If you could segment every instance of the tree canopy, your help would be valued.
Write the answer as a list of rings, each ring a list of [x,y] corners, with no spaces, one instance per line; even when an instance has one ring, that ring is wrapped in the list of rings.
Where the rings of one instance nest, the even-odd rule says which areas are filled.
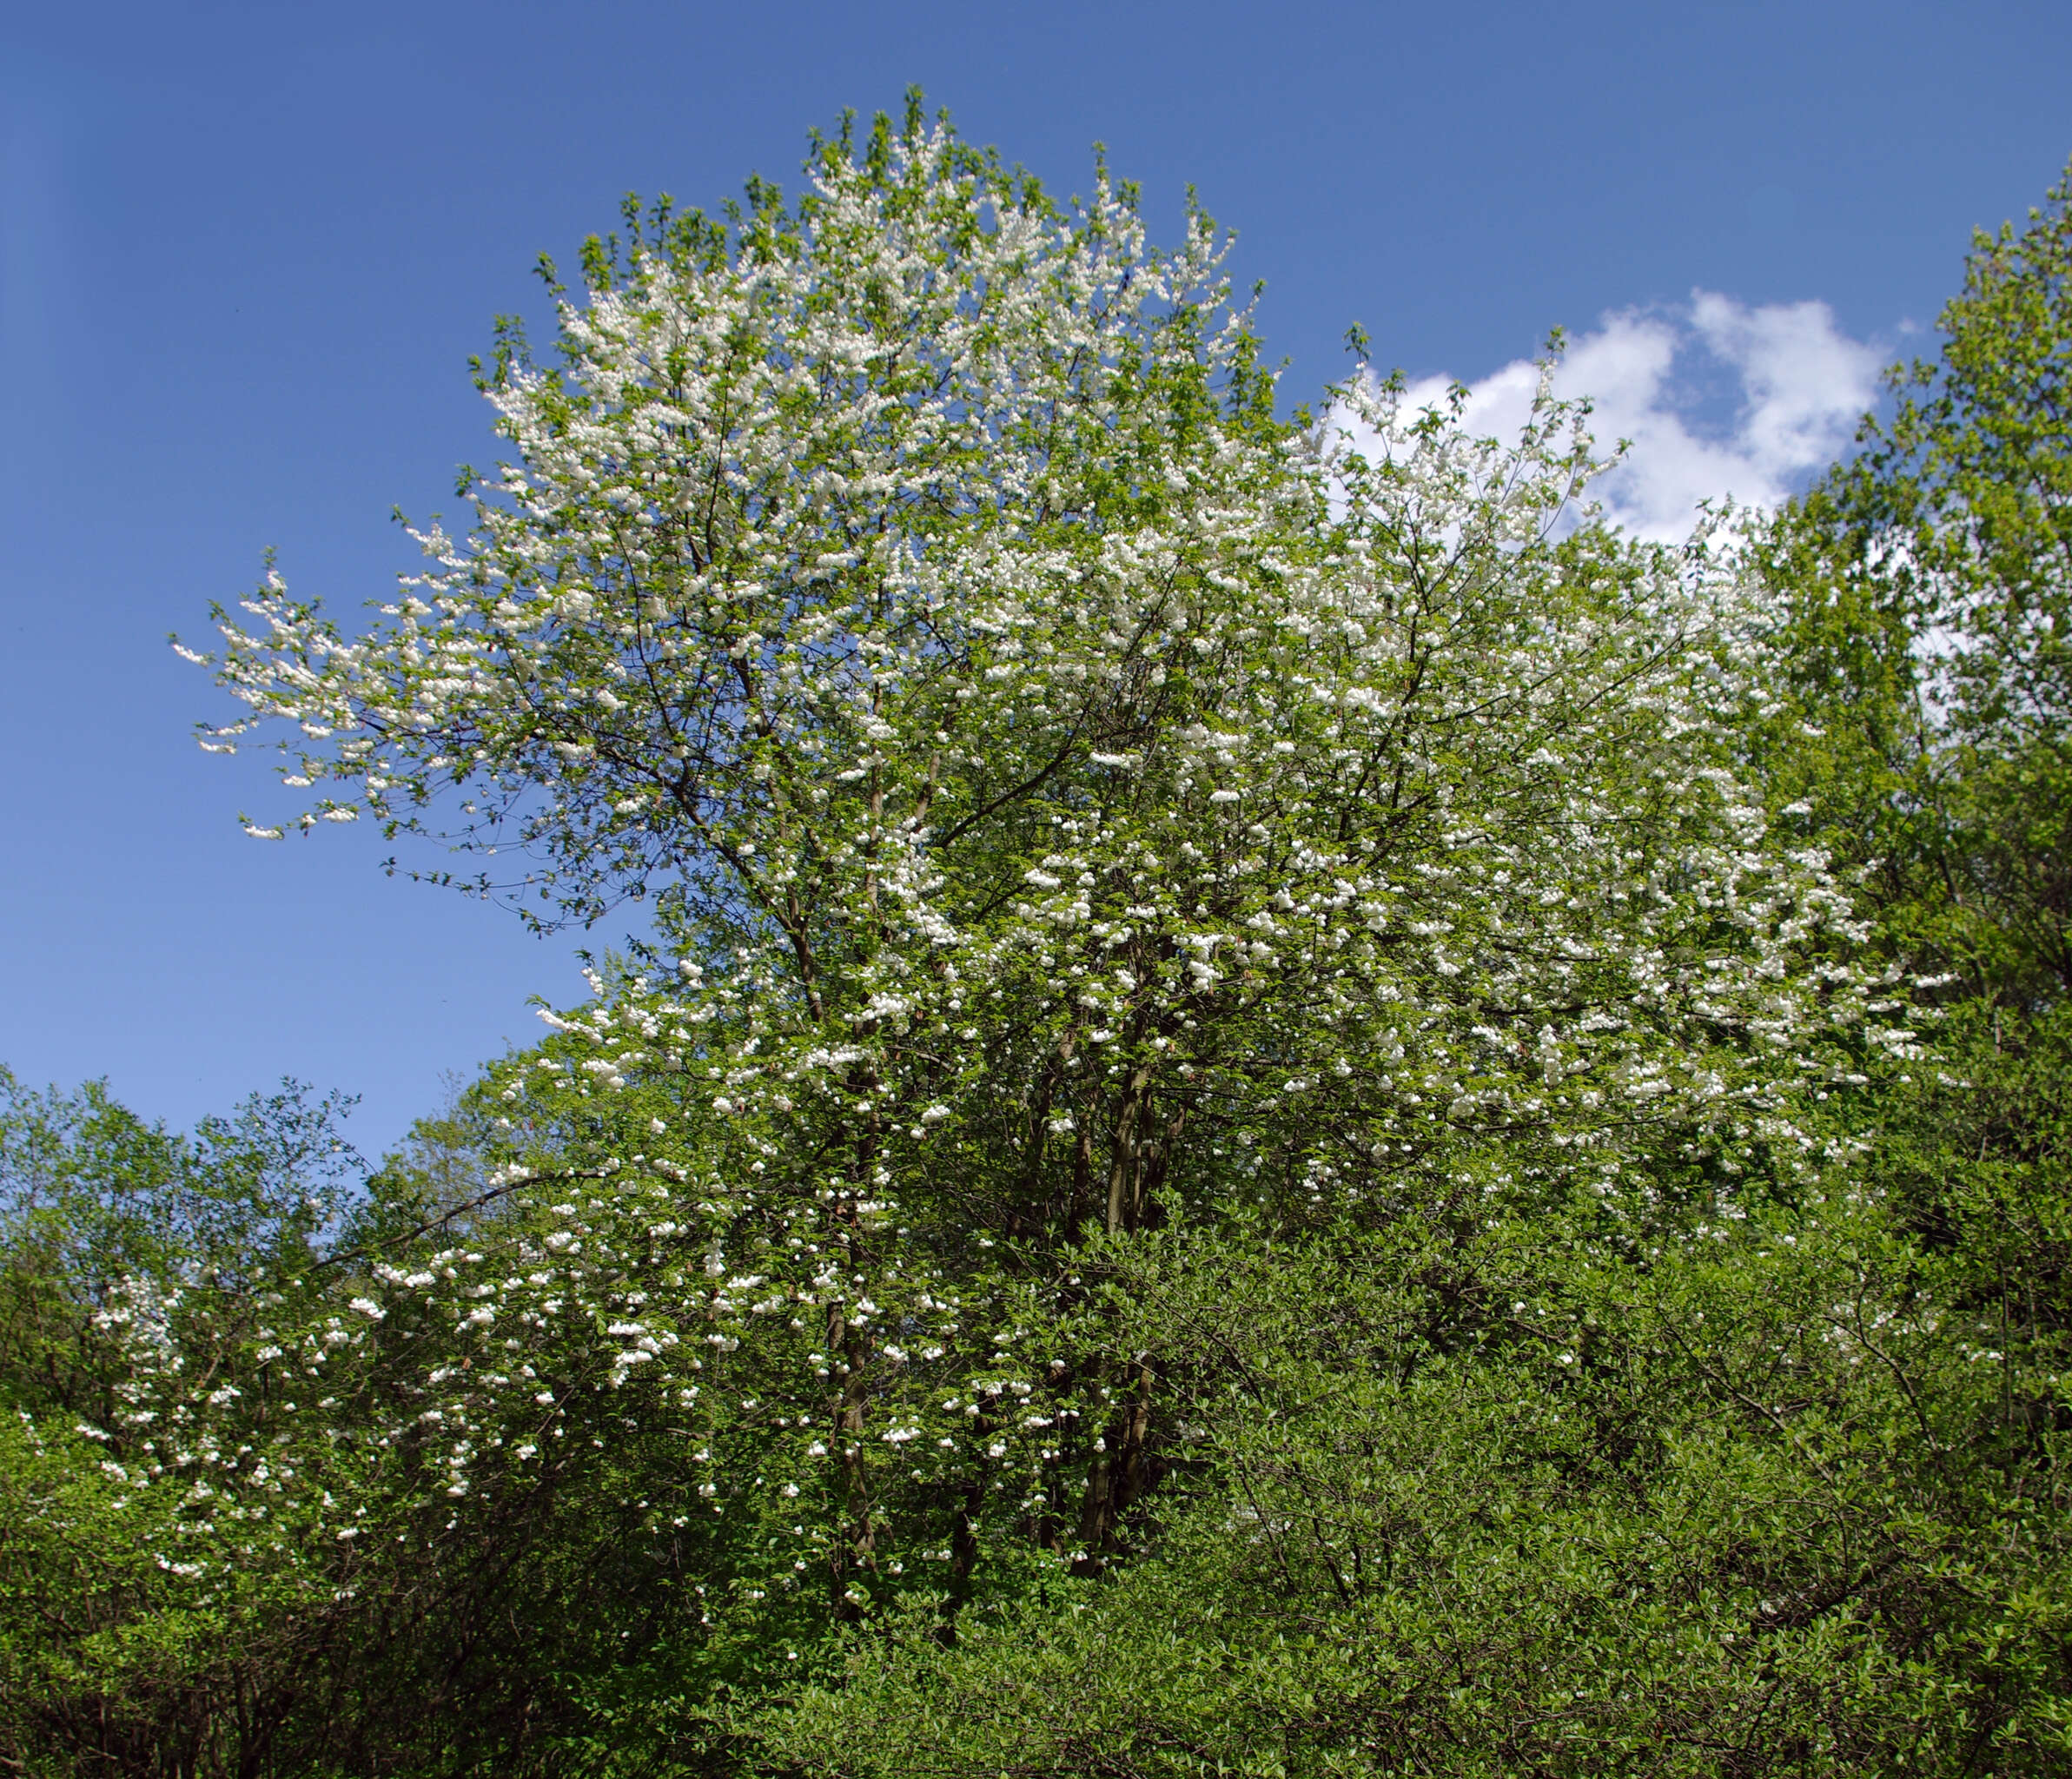
[[[719,218],[628,204],[624,235],[589,244],[547,367],[509,325],[480,380],[511,458],[468,482],[468,529],[420,528],[427,565],[352,634],[269,576],[202,658],[246,707],[208,746],[274,739],[304,827],[365,818],[473,857],[454,881],[545,924],[645,904],[654,930],[366,1187],[232,1223],[238,1260],[76,1241],[34,1178],[81,1179],[83,1230],[127,1182],[247,1165],[117,1116],[19,1101],[6,1217],[12,1304],[67,1302],[72,1333],[10,1308],[17,1423],[0,1427],[0,1734],[49,1771],[1259,1775],[2052,1771],[2069,1745],[2061,1469],[2056,869],[2038,761],[2057,758],[2063,439],[2041,422],[2063,352],[2063,206],[1978,248],[1929,392],[1790,513],[1664,549],[1597,521],[1586,415],[1543,390],[1520,440],[1486,440],[1362,366],[1287,416],[1205,215],[1156,250],[1123,183],[1066,206],[915,107],[815,145],[796,201],[758,182]],[[294,1095],[255,1106],[249,1145],[301,1180],[331,1155]],[[1976,889],[1996,949],[1944,918],[1932,873]]]

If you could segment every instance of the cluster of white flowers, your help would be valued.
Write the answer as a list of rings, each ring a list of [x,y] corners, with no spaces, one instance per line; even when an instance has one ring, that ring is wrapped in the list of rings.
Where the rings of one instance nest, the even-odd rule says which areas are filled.
[[[1625,1161],[1665,1138],[1731,1173],[1758,1144],[1776,1166],[1831,1161],[1789,1118],[1791,1090],[1865,1043],[1905,1044],[1847,958],[1857,932],[1822,859],[1775,837],[1735,772],[1738,733],[1765,704],[1762,624],[1723,556],[1552,530],[1594,466],[1570,413],[1544,394],[1521,442],[1483,441],[1360,379],[1334,396],[1369,448],[1281,427],[1204,221],[1171,257],[1150,250],[1132,203],[1102,178],[1084,209],[1062,214],[946,132],[914,128],[859,157],[830,144],[796,210],[758,205],[728,243],[697,222],[666,223],[562,314],[565,368],[511,367],[489,391],[517,461],[479,491],[471,534],[422,533],[431,566],[354,639],[273,583],[223,626],[220,678],[249,708],[209,745],[288,721],[287,784],[324,788],[302,823],[361,814],[533,861],[506,889],[546,919],[646,895],[689,954],[673,982],[614,979],[498,1078],[516,1128],[606,1131],[583,1169],[533,1154],[479,1247],[389,1268],[271,1361],[300,1379],[436,1352],[355,1463],[419,1463],[452,1499],[507,1487],[573,1439],[667,1428],[699,1472],[683,1516],[753,1512],[822,1554],[850,1605],[948,1548],[945,1521],[1010,1510],[1060,1553],[1089,1561],[1114,1524],[1068,1498],[1081,1484],[1113,1504],[1148,1435],[1127,1365],[1096,1351],[1035,1351],[1041,1317],[1096,1327],[1075,1247],[1236,1203],[1315,1223],[1405,1203],[1460,1174],[1645,1194]]]

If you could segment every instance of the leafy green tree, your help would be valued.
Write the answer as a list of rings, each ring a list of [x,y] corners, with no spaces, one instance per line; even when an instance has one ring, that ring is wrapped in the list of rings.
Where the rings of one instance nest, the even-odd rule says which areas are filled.
[[[2061,179],[2025,225],[1975,235],[1961,293],[1943,309],[1939,360],[1895,368],[1896,412],[1864,422],[1862,452],[1781,516],[1758,553],[1773,592],[1791,673],[1764,765],[1774,805],[1789,805],[1850,870],[1878,947],[1939,1002],[1932,1064],[1885,1074],[1854,1109],[1864,1190],[1935,1289],[1947,1325],[1968,1330],[1971,1364],[1999,1370],[1998,1424],[1982,1412],[1969,1451],[1981,1456],[2045,1446],[2064,1423],[2057,1357],[2071,1322],[2064,1265],[2068,1205],[2062,1109],[2072,1084],[2066,995],[2067,552],[2072,455],[2062,423],[2068,368],[2072,366],[2072,177]],[[1968,1502],[1997,1498],[2011,1513],[2049,1514],[2054,1467],[2033,1455],[2005,1465],[1990,1490],[1981,1469]],[[2024,1629],[2012,1612],[2002,1647],[2031,1663],[2050,1648],[2048,1610]],[[1982,1556],[1972,1571],[1984,1581],[1998,1566]]]
[[[2022,228],[1976,235],[1961,293],[1941,313],[1942,355],[1892,370],[1896,413],[1864,422],[1862,452],[1786,513],[1767,544],[1770,578],[1787,597],[1799,695],[1822,748],[1797,750],[1801,770],[1810,767],[1843,855],[1869,866],[1883,924],[1927,968],[1940,959],[1968,985],[2013,1010],[2061,1001],[2072,980],[2072,841],[2068,724],[2072,713],[2072,455],[2064,420],[2072,390],[2072,169]]]
[[[16,1405],[57,1413],[103,1413],[112,1379],[105,1333],[126,1280],[149,1279],[194,1299],[230,1306],[266,1280],[305,1266],[348,1207],[360,1160],[341,1135],[347,1103],[336,1094],[318,1101],[292,1080],[273,1095],[251,1096],[229,1118],[206,1118],[189,1137],[143,1122],[112,1100],[102,1082],[68,1095],[30,1089],[0,1067],[0,1379]]]
[[[2066,1325],[2066,1306],[2050,1266],[2009,1295],[2008,1242],[2037,1258],[2058,1253],[2063,1153],[2056,1112],[2068,1084],[2067,871],[2072,607],[2072,447],[2063,421],[2072,360],[2072,171],[2025,223],[1975,235],[1961,292],[1943,311],[1941,357],[1891,373],[1899,403],[1890,419],[1865,420],[1863,452],[1778,519],[1763,555],[1792,669],[1782,744],[1766,764],[1777,799],[1802,797],[1817,830],[1857,871],[1879,945],[1916,971],[1943,1002],[1936,1068],[1894,1082],[1867,1112],[1875,1180],[1927,1246],[1975,1269],[1968,1292],[1984,1314],[2011,1317],[2009,1339],[2049,1342]]]
[[[300,1563],[303,1533],[284,1491],[301,1454],[281,1451],[280,1424],[295,1407],[271,1389],[264,1355],[286,1285],[309,1269],[351,1201],[359,1162],[340,1128],[346,1104],[288,1082],[182,1136],[136,1118],[96,1082],[72,1095],[32,1091],[0,1069],[0,1750],[27,1769],[63,1771],[69,1758],[95,1758],[137,1772],[226,1770],[264,1742],[278,1713],[280,1628],[314,1604]],[[228,1469],[248,1486],[248,1502],[211,1532],[209,1474]]]

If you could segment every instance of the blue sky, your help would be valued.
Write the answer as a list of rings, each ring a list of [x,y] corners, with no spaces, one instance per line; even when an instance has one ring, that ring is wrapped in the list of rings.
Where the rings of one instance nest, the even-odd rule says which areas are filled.
[[[388,514],[449,507],[455,465],[493,450],[465,366],[498,312],[537,306],[533,259],[609,226],[628,188],[711,206],[754,170],[790,183],[810,127],[897,103],[908,83],[1062,191],[1083,188],[1096,139],[1171,236],[1188,182],[1238,235],[1237,275],[1268,281],[1259,320],[1298,400],[1342,372],[1346,327],[1364,323],[1382,365],[1472,380],[1500,420],[1520,360],[1557,322],[1580,335],[1576,366],[1643,453],[1619,498],[1637,526],[1672,526],[1698,492],[1772,499],[1843,437],[1875,363],[1915,347],[1957,280],[1968,231],[2035,203],[2072,150],[2072,13],[2057,3],[1536,5],[923,4],[358,3],[350,6],[120,4],[0,12],[0,1058],[36,1082],[104,1075],[139,1110],[182,1123],[287,1072],[364,1095],[356,1134],[379,1150],[440,1097],[440,1078],[537,1034],[527,997],[579,998],[572,940],[535,942],[503,915],[382,875],[379,839],[351,830],[273,847],[245,839],[235,817],[267,799],[259,762],[205,758],[189,733],[223,704],[164,644],[252,584],[270,545],[295,589],[349,611],[413,560]]]

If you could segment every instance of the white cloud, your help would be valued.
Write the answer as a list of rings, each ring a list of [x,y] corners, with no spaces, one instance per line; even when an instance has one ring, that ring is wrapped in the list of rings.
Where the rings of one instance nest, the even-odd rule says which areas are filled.
[[[1842,334],[1828,305],[1817,301],[1750,307],[1715,293],[1695,291],[1688,305],[1662,312],[1616,311],[1570,345],[1553,380],[1557,395],[1592,399],[1591,430],[1605,449],[1623,438],[1631,443],[1625,460],[1592,487],[1612,520],[1643,537],[1673,541],[1689,534],[1700,501],[1730,497],[1742,506],[1776,506],[1837,457],[1876,398],[1880,348]],[[1519,360],[1473,383],[1465,422],[1475,433],[1514,439],[1527,417],[1539,374],[1533,364]],[[1410,385],[1402,413],[1444,401],[1451,380],[1436,376]]]

